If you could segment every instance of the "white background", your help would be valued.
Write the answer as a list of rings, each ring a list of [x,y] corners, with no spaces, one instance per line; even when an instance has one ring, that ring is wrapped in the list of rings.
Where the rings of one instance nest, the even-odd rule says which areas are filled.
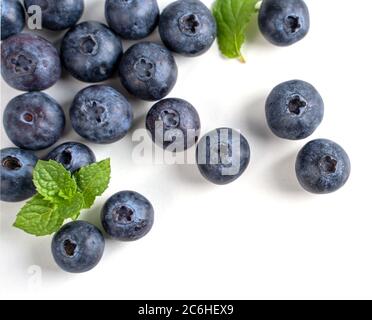
[[[236,299],[372,298],[372,293],[371,124],[372,114],[371,89],[371,22],[372,2],[368,0],[308,0],[312,23],[309,35],[301,42],[288,48],[275,47],[266,42],[257,29],[256,18],[251,23],[248,44],[244,50],[247,64],[225,60],[220,56],[216,43],[209,52],[198,58],[176,57],[179,67],[179,81],[170,96],[183,98],[191,102],[200,112],[203,134],[217,127],[228,126],[241,130],[251,143],[252,159],[249,168],[239,180],[228,186],[216,186],[204,181],[194,165],[145,165],[132,161],[133,142],[130,135],[114,145],[91,145],[99,160],[111,156],[113,173],[110,188],[82,218],[99,225],[99,213],[104,201],[115,192],[129,189],[138,191],[150,199],[156,210],[156,221],[151,233],[140,241],[133,243],[121,243],[109,240],[101,263],[93,270],[85,274],[73,275],[59,271],[50,254],[50,237],[34,238],[10,226],[22,204],[1,203],[0,264],[0,298],[62,298],[185,299],[189,298]],[[325,117],[323,123],[311,138],[304,141],[292,142],[276,138],[267,128],[264,117],[264,101],[271,89],[281,82],[296,78],[310,82],[321,92],[325,103]],[[322,196],[311,195],[300,188],[294,175],[294,163],[297,152],[309,139],[328,138],[341,144],[349,153],[352,163],[352,175],[345,187],[334,194]],[[67,110],[75,94],[87,85],[74,79],[65,72],[59,83],[47,91]],[[82,20],[92,19],[104,21],[104,0],[88,0]],[[152,104],[131,99],[136,113],[135,129],[144,128],[144,117]],[[1,81],[1,108],[4,109],[9,100],[20,93]],[[68,126],[62,141],[82,141]],[[40,33],[58,45],[63,33],[44,32]],[[1,147],[13,146],[1,128]],[[107,81],[127,96],[117,80]],[[172,1],[159,1],[162,8]],[[156,32],[150,38],[159,41]],[[209,7],[214,1],[204,0]],[[125,49],[133,43],[124,42]]]

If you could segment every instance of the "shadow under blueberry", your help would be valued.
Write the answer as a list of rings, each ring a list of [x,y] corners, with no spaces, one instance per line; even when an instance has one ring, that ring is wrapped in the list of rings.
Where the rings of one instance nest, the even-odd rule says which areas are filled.
[[[247,114],[247,118],[239,118],[241,127],[242,128],[246,128],[250,137],[255,138],[261,140],[269,141],[273,141],[276,139],[270,130],[266,122],[265,109],[266,95],[260,95],[254,99],[246,106],[245,106],[243,114]],[[245,123],[241,123],[242,119]]]
[[[37,239],[33,239],[34,242],[32,248],[32,264],[40,267],[43,273],[46,273],[54,275],[59,274],[63,275],[65,274],[58,266],[55,262],[51,250],[51,244],[53,236],[47,237],[42,237]]]
[[[302,188],[299,183],[296,176],[295,169],[295,164],[297,152],[293,152],[288,154],[277,161],[273,163],[270,169],[270,174],[269,176],[271,180],[275,185],[276,189],[280,192],[294,194],[294,193],[298,194],[302,194],[306,195],[306,192]]]
[[[173,166],[175,170],[174,170],[176,174],[180,180],[180,183],[188,183],[196,185],[205,186],[212,185],[205,180],[205,179],[200,173],[198,169],[197,164],[177,164]]]

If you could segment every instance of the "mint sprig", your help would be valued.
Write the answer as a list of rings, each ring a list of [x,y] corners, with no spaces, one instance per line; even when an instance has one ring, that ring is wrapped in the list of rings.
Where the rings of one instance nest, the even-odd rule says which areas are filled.
[[[30,234],[38,236],[43,236],[51,234],[59,230],[66,219],[77,220],[82,209],[89,209],[94,203],[96,197],[102,195],[109,185],[111,171],[109,158],[100,162],[92,164],[82,168],[77,172],[72,175],[60,164],[52,160],[46,161],[40,160],[35,167],[33,174],[33,180],[38,193],[24,205],[17,216],[14,226]]]
[[[228,58],[238,58],[243,63],[245,62],[245,58],[241,52],[241,48],[245,41],[247,29],[248,25],[253,14],[257,12],[257,6],[260,1],[258,0],[216,0],[213,7],[213,14],[217,23],[217,39],[221,53]]]

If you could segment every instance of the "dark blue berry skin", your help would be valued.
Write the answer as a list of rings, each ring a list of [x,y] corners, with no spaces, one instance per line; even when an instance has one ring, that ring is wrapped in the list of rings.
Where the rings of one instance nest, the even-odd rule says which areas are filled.
[[[102,85],[94,85],[80,91],[76,96],[70,109],[70,117],[73,128],[78,134],[89,141],[100,144],[107,144],[115,142],[123,138],[127,133],[132,125],[133,117],[132,107],[124,96],[111,87]]]
[[[313,134],[322,121],[324,114],[324,104],[322,98],[316,89],[309,83],[299,80],[292,80],[281,84],[274,88],[267,99],[266,104],[266,117],[268,125],[274,134],[281,138],[292,140],[298,140],[306,138]]]
[[[198,56],[206,52],[212,45],[216,37],[217,29],[215,20],[209,9],[199,0],[179,0],[172,3],[165,8],[160,17],[159,26],[159,31],[161,38],[165,45],[167,47],[172,51],[185,56]]]
[[[47,148],[53,145],[62,136],[65,126],[65,116],[63,111],[59,104],[52,98],[46,94],[41,92],[31,92],[16,97],[9,102],[4,112],[3,121],[5,130],[9,138],[14,144],[23,149],[35,150],[39,150]]]
[[[334,192],[341,188],[347,181],[350,175],[351,167],[350,160],[347,154],[343,148],[335,142],[325,139],[318,139],[310,142],[305,145],[298,154],[295,167],[298,180],[302,187],[309,192],[317,194],[326,194]]]
[[[144,100],[153,101],[159,100],[168,95],[173,88],[177,80],[178,72],[178,68],[173,56],[164,46],[150,42],[142,42],[134,45],[125,52],[121,61],[119,69],[119,73],[122,84],[130,93],[136,97]]]
[[[61,63],[59,55],[56,49],[50,42],[39,36],[31,34],[20,33],[9,38],[2,42],[1,49],[1,71],[3,79],[12,87],[18,90],[25,91],[42,91],[54,85],[61,78]]]
[[[303,39],[309,31],[310,27],[310,20],[308,7],[303,0],[263,0],[259,13],[258,21],[261,32],[266,39],[273,44],[279,46],[289,46]]]
[[[111,29],[113,30],[124,39],[133,40],[137,40],[142,39],[150,35],[154,31],[158,24],[159,18],[159,9],[157,0],[106,0],[105,11],[106,20]]]
[[[209,181],[218,185],[223,185],[231,183],[241,176],[248,166],[250,159],[250,147],[245,137],[235,130],[228,128],[219,128],[209,133],[200,139],[197,147],[196,158],[199,170],[204,177]]]
[[[104,81],[111,77],[115,70],[122,55],[122,46],[120,38],[115,35],[107,26],[98,22],[92,21],[83,22],[70,29],[64,37],[62,42],[61,51],[62,62],[67,70],[76,78],[84,82],[92,83]]]
[[[96,158],[92,150],[87,146],[81,143],[75,142],[68,142],[60,145],[53,149],[45,158],[47,160],[53,160],[58,162],[62,164],[65,168],[67,170],[73,173],[77,171],[81,168],[96,162]]]
[[[25,25],[25,13],[22,5],[20,1],[16,0],[1,0],[1,40],[4,40],[9,37],[16,34],[20,33],[23,29]]]
[[[55,261],[60,268],[67,272],[74,273],[83,273],[91,270],[97,265],[103,256],[105,245],[105,241],[101,231],[92,224],[82,221],[74,221],[65,225],[54,235],[51,247],[53,256]]]
[[[136,192],[130,191],[123,191],[117,193],[107,200],[101,212],[101,219],[103,227],[109,236],[116,240],[125,241],[135,241],[145,236],[152,228],[154,221],[154,210],[152,204],[143,196]]]
[[[57,31],[63,30],[71,27],[75,25],[81,17],[83,13],[84,9],[84,0],[25,0],[24,3],[27,10],[31,6],[35,5],[40,7],[42,11],[42,24],[43,28],[52,30]]]
[[[154,142],[165,149],[167,149],[171,145],[171,151],[183,151],[195,144],[198,139],[200,131],[200,119],[197,111],[190,103],[181,99],[172,98],[162,100],[155,104],[150,110],[147,115],[146,122],[146,128],[150,133]]]
[[[0,150],[1,168],[1,180],[0,187],[1,191],[0,193],[1,201],[12,202],[17,202],[25,200],[33,196],[37,192],[33,183],[33,170],[38,160],[36,156],[33,152],[15,148],[8,148]]]

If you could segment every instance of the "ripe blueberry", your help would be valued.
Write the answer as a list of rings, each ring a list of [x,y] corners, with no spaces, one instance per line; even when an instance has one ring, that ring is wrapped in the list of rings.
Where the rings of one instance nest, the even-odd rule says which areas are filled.
[[[93,21],[87,21],[79,24],[70,29],[64,37],[62,42],[61,51],[61,55],[62,61],[67,70],[76,78],[82,81],[92,83],[107,80],[113,73],[122,54],[122,46],[121,41],[106,25]]]
[[[232,182],[241,176],[248,166],[250,159],[250,148],[248,142],[243,135],[232,129],[228,128],[218,128],[201,138],[196,151],[196,158],[199,170],[204,177],[211,182],[218,185],[224,185]]]
[[[67,272],[74,273],[81,273],[86,272],[94,268],[98,264],[102,257],[104,252],[105,242],[104,238],[100,230],[91,224],[83,221],[74,221],[63,226],[54,236],[52,242],[52,253],[55,261],[60,268]]]
[[[27,10],[28,10],[30,6],[40,6],[42,13],[42,25],[44,28],[57,31],[66,29],[71,27],[75,25],[81,17],[83,13],[84,9],[84,0],[25,0],[24,3]]]
[[[178,72],[177,64],[172,55],[166,48],[158,44],[150,42],[142,42],[134,45],[125,52],[120,64],[119,71],[120,78],[123,85],[131,94],[138,98],[145,100],[154,101],[159,100],[168,95],[176,83]]]
[[[23,29],[25,25],[25,13],[22,5],[19,0],[1,0],[0,7],[1,5],[1,40],[4,40],[9,37],[16,34],[20,33]]]
[[[308,143],[302,148],[297,157],[296,164],[296,174],[299,182],[303,188],[309,192],[319,194],[327,194],[338,190],[346,183],[349,177],[351,169],[350,159],[342,147],[336,143],[332,141],[324,139],[317,139]]]
[[[82,90],[77,94],[70,109],[70,117],[73,128],[79,135],[91,142],[102,144],[106,144],[115,142],[121,139],[126,135],[132,124],[133,116],[132,107],[124,96],[111,87],[102,85],[93,85]]]
[[[73,173],[83,167],[91,164],[95,162],[96,158],[92,150],[87,146],[81,143],[75,142],[68,142],[60,145],[55,148],[46,156],[46,160],[53,160],[58,162],[62,164],[66,169]]]
[[[11,86],[17,90],[26,91],[39,91],[47,89],[56,83],[61,78],[61,64],[58,52],[50,42],[39,36],[31,34],[21,33],[4,40],[1,47],[1,71],[3,79]]]
[[[293,140],[303,139],[311,135],[317,128],[323,120],[324,110],[323,100],[318,92],[311,84],[298,80],[284,82],[273,89],[266,101],[266,117],[268,125],[274,134],[281,138]]]
[[[157,0],[124,0],[126,1],[118,0],[106,0],[105,9],[105,14],[108,25],[119,35],[124,39],[133,40],[138,40],[146,37],[154,31],[158,23],[159,17],[159,9]]]
[[[208,8],[199,0],[179,0],[172,3],[165,8],[160,17],[159,26],[159,31],[161,38],[164,43],[170,50],[185,56],[197,56],[206,52],[212,45],[216,37],[217,31],[216,23],[213,16]]]
[[[164,46],[151,42],[142,42],[134,45],[125,52],[119,67],[119,73],[122,84],[130,93],[138,98],[145,100],[154,101],[159,100],[167,96],[174,86],[177,80],[178,70],[175,60],[171,53]]]
[[[107,200],[101,212],[101,218],[103,227],[108,234],[108,235],[117,240],[124,241],[132,241],[137,240],[145,236],[152,228],[154,220],[154,210],[150,202],[143,196],[136,192],[130,191],[123,191],[117,193]]]
[[[1,171],[0,196],[2,201],[13,202],[23,201],[33,196],[37,192],[33,183],[33,170],[38,160],[36,156],[33,152],[15,148],[8,148],[0,150]]]
[[[278,46],[289,46],[303,39],[308,33],[310,26],[310,20],[308,8],[306,4],[303,0],[263,0],[259,13],[258,21],[261,32],[268,41]]]
[[[197,111],[191,104],[184,100],[180,99],[171,98],[162,100],[155,104],[150,110],[146,119],[146,126],[151,135],[154,142],[165,149],[169,150],[171,145],[171,151],[183,151],[195,144],[198,139],[200,131],[200,119]]]
[[[32,150],[39,150],[47,148],[54,144],[62,136],[65,126],[65,116],[63,111],[59,104],[52,98],[46,94],[41,92],[30,92],[13,98],[8,104],[4,111],[3,122],[6,133],[11,141],[20,148]]]

